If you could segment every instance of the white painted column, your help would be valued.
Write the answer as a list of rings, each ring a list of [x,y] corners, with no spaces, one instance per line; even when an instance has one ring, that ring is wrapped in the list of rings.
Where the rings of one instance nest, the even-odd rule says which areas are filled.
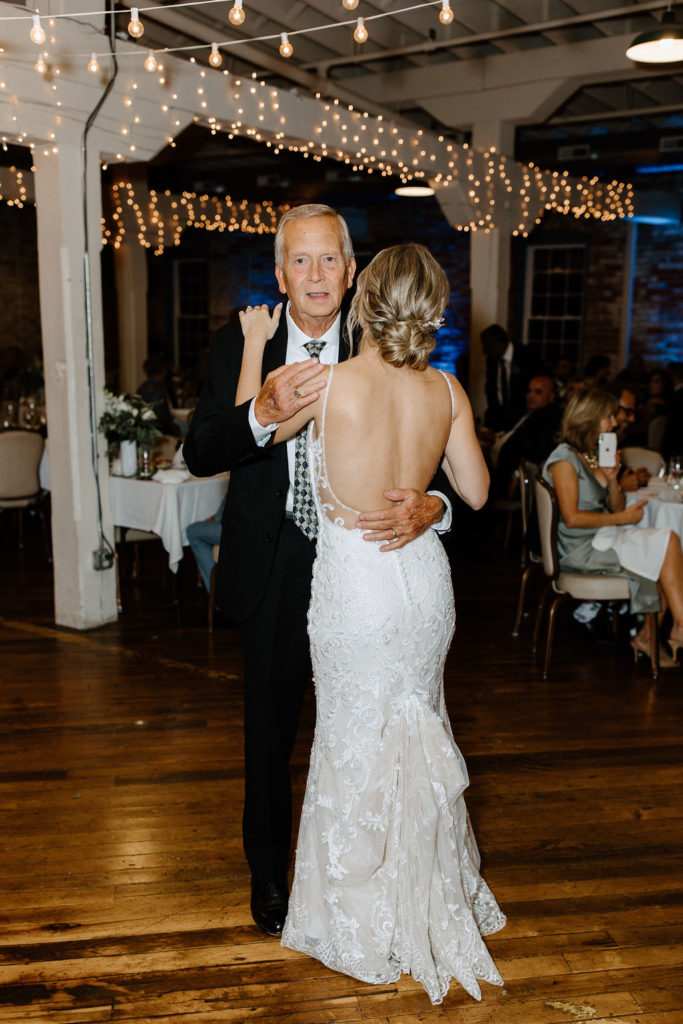
[[[486,407],[485,389],[486,363],[479,339],[481,331],[490,324],[497,323],[508,329],[510,266],[510,225],[500,205],[496,211],[496,227],[489,232],[475,231],[470,234],[470,273],[471,307],[469,369],[469,395],[475,415],[482,417]],[[508,122],[486,121],[473,126],[472,147],[479,150],[496,150],[499,154],[512,155],[514,151],[514,125]]]
[[[55,617],[57,624],[83,630],[114,620],[117,616],[115,570],[95,571],[93,554],[99,547],[97,482],[92,463],[84,275],[84,243],[81,153],[78,144],[61,144],[58,153],[35,151],[35,179],[41,312],[50,462],[54,567]],[[94,358],[93,367],[99,416],[104,377],[100,266],[101,232],[101,191],[99,155],[95,147],[89,156],[87,182],[89,211],[88,226]],[[113,527],[109,504],[108,475],[103,439],[98,438],[98,471],[102,484],[102,518],[104,534],[113,544]]]
[[[144,379],[143,365],[148,353],[147,286],[147,250],[133,238],[121,246],[115,253],[114,261],[117,297],[119,341],[119,387],[122,392],[133,393]]]

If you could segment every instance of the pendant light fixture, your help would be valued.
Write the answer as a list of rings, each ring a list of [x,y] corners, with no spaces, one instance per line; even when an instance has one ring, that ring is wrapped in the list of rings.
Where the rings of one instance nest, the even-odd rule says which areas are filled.
[[[677,25],[670,3],[668,9],[663,13],[660,27],[656,30],[639,34],[626,51],[626,56],[633,61],[656,64],[683,61],[683,26]]]

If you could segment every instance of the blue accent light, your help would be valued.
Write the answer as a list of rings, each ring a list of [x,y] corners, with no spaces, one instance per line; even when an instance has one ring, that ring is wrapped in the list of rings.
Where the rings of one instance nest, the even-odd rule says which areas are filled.
[[[678,163],[676,164],[645,165],[634,168],[637,174],[649,174],[675,172],[683,171],[683,163]]]

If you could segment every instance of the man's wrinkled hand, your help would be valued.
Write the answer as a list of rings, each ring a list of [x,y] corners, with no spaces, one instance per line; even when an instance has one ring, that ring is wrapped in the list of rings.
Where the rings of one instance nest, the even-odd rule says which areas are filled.
[[[396,550],[411,542],[442,518],[445,505],[440,497],[410,489],[394,489],[384,492],[384,497],[393,502],[393,506],[386,509],[361,513],[358,518],[357,527],[369,531],[362,536],[365,541],[382,541],[386,542],[378,549],[382,552]]]
[[[263,427],[287,421],[298,412],[315,401],[326,384],[326,376],[318,359],[308,359],[289,365],[280,367],[268,374],[255,400],[254,411],[257,420]]]

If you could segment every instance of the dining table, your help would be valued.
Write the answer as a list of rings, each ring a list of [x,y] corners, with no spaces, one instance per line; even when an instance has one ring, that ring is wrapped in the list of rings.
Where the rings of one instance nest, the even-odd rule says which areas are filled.
[[[183,547],[188,544],[186,530],[191,523],[209,518],[216,513],[228,489],[229,473],[207,478],[197,478],[182,470],[175,469],[158,470],[151,479],[110,475],[110,501],[114,524],[118,527],[139,530],[155,534],[160,538],[168,556],[169,569],[176,574],[183,555]]]
[[[643,517],[638,525],[645,527],[667,527],[674,530],[679,536],[683,538],[683,488],[676,488],[664,478],[653,477],[646,486],[634,492],[627,492],[626,501],[628,506],[644,498],[648,501],[643,507]]]

